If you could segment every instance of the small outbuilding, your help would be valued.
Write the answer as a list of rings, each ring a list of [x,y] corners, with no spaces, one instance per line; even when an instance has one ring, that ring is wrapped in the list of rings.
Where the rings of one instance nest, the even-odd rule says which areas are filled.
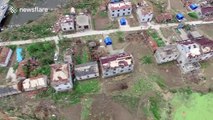
[[[106,37],[104,40],[104,43],[107,45],[112,45],[112,39],[110,37]]]
[[[126,24],[126,19],[125,18],[121,18],[120,21],[121,26],[122,25],[126,25],[127,23]]]
[[[178,13],[176,16],[177,20],[183,20],[184,19],[184,15],[182,13]]]
[[[198,8],[198,5],[194,4],[192,4],[189,6],[191,10],[194,10]]]

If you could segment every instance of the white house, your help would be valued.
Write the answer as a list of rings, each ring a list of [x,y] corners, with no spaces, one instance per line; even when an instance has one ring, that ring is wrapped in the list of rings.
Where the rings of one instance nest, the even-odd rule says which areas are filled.
[[[51,76],[50,83],[53,88],[58,92],[71,90],[73,88],[73,84],[71,72],[72,67],[71,69],[70,64],[55,64],[51,65]]]
[[[142,3],[138,3],[137,10],[136,11],[138,18],[138,19],[140,23],[149,22],[153,19],[153,10],[152,6],[147,3],[144,1],[140,2]]]
[[[123,2],[109,3],[108,6],[108,13],[109,17],[113,19],[117,17],[121,17],[129,15],[133,14],[132,13],[132,6],[131,2],[121,1]]]
[[[0,66],[2,67],[6,67],[8,64],[12,55],[12,50],[10,48],[4,47],[0,47]]]
[[[179,43],[178,43],[177,47],[180,52],[180,56],[177,58],[177,62],[178,62],[181,68],[183,73],[191,72],[192,71],[200,68],[199,61],[207,60],[213,56],[213,41],[212,41],[207,38],[203,37],[187,41],[183,41]]]
[[[104,57],[102,57],[99,59],[100,63],[100,65],[102,73],[102,78],[105,78],[114,76],[126,73],[132,72],[134,69],[134,63],[133,56],[130,54],[124,52],[122,53],[116,54]]]

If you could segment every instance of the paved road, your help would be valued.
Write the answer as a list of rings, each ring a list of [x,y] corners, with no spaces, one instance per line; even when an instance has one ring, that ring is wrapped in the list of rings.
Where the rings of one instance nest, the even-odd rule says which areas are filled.
[[[133,31],[146,30],[150,28],[158,30],[162,27],[168,27],[177,26],[178,24],[179,23],[162,24],[152,24],[150,23],[146,26],[129,27],[125,28],[119,29],[106,30],[100,31],[93,30],[82,32],[78,32],[73,34],[65,35],[60,36],[60,37],[69,38],[73,38],[87,36],[96,35],[107,34],[114,33],[118,31],[128,32]],[[13,45],[20,45],[34,43],[38,42],[53,41],[57,41],[61,39],[57,36],[52,36],[54,37],[49,37],[37,39],[31,40],[33,39],[27,40],[16,41],[2,42],[1,41],[0,46]],[[185,22],[185,24],[195,25],[202,24],[213,24],[213,21],[203,22],[205,21],[192,21],[190,22]]]

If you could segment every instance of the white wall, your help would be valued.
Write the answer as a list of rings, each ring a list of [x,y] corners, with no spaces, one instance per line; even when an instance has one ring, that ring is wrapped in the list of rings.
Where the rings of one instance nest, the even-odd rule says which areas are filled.
[[[73,88],[73,84],[70,82],[66,84],[61,84],[57,86],[53,86],[54,89],[58,92],[70,90]]]
[[[125,9],[115,10],[113,11],[109,9],[108,14],[109,12],[109,16],[113,18],[118,17],[120,17],[130,15],[132,14],[132,8],[128,8],[130,9]]]

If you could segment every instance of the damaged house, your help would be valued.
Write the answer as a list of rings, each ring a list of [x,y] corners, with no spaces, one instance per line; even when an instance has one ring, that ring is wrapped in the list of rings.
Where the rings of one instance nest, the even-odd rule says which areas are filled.
[[[167,45],[169,46],[161,47],[157,48],[157,49],[154,55],[157,63],[160,64],[176,60],[180,54],[176,46],[177,45]]]
[[[99,77],[99,73],[98,64],[97,62],[91,62],[89,63],[77,65],[75,67],[75,76],[77,80],[82,80],[89,79],[97,77]]]
[[[55,64],[51,65],[51,70],[50,83],[53,88],[58,92],[71,90],[73,87],[73,82],[72,69],[70,65],[71,64]]]
[[[102,78],[105,78],[118,75],[126,73],[132,72],[134,68],[134,63],[133,56],[130,54],[123,52],[125,53],[121,53],[108,56],[104,57],[102,57],[99,59],[102,73]]]

